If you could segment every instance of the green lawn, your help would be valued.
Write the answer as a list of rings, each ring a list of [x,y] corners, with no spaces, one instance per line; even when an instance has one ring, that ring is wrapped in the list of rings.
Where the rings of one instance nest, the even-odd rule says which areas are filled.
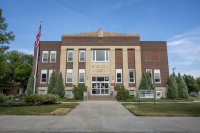
[[[46,105],[30,106],[13,107],[0,107],[0,115],[47,115],[51,112],[59,108],[74,108],[79,104],[77,103],[68,103],[66,104],[60,104]]]
[[[171,116],[176,117],[174,116],[181,117],[185,116],[188,117],[188,116],[195,117],[200,117],[200,103],[155,103],[157,104],[151,103],[140,103],[142,104],[134,103],[123,103],[122,105],[126,107],[130,112],[137,116]]]

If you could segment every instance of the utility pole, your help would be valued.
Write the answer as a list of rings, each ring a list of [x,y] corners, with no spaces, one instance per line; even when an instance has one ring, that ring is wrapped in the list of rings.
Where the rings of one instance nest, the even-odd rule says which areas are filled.
[[[175,70],[176,68],[171,69],[173,70],[173,73],[175,73]]]

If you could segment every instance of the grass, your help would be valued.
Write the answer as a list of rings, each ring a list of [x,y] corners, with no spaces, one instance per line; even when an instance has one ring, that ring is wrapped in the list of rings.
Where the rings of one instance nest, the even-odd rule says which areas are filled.
[[[82,102],[84,100],[74,100],[74,98],[67,98],[63,97],[62,99],[61,97],[61,102]]]
[[[191,98],[177,99],[168,99],[162,98],[164,99],[156,99],[155,102],[188,102],[195,101]],[[132,97],[126,100],[120,100],[120,102],[139,102],[139,98],[136,97]],[[142,98],[141,97],[140,102],[154,102],[154,99],[146,99]]]
[[[140,104],[136,103],[123,103],[122,105],[126,107],[130,112],[137,116],[164,116],[181,117],[200,117],[200,103],[155,103],[157,104],[151,103],[144,103]]]
[[[77,103],[68,103],[66,104],[60,104],[46,105],[30,106],[13,107],[0,107],[0,115],[47,115],[51,112],[59,108],[74,108],[79,104]]]

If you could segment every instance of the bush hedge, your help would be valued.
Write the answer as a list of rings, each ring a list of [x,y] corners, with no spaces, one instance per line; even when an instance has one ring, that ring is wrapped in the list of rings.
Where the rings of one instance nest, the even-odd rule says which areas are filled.
[[[59,100],[60,102],[60,99],[58,95],[47,94],[41,95],[43,94],[37,94],[35,95],[26,96],[25,98],[25,102],[26,102],[32,105],[37,105],[50,104],[54,104],[58,102]]]
[[[0,102],[4,102],[8,100],[8,97],[6,95],[2,94],[0,94]]]
[[[116,98],[118,101],[121,100],[127,100],[129,97],[129,91],[127,89],[126,90],[124,86],[122,86],[116,85],[114,88],[117,92],[118,90]]]
[[[84,99],[83,96],[83,92],[86,91],[87,91],[87,87],[83,84],[79,84],[76,86],[77,85],[73,85],[73,87],[72,91],[74,95],[74,100],[83,100]]]

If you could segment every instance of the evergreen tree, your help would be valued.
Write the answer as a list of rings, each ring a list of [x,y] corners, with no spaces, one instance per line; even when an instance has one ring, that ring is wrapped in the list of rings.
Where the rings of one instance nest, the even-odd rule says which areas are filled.
[[[147,85],[148,83],[146,75],[144,71],[142,73],[142,78],[139,88],[139,90],[146,90],[147,89]]]
[[[171,75],[169,79],[168,87],[168,91],[167,96],[169,99],[174,99],[178,98],[178,86],[176,82],[176,80],[174,76],[175,75]]]
[[[33,87],[34,89],[34,77],[33,73],[32,73],[28,81],[27,88],[28,89],[29,89],[31,94],[33,94],[33,89],[34,91]],[[37,94],[37,87],[35,85],[35,94]]]
[[[152,80],[150,77],[151,76],[147,73],[146,72],[147,82],[147,89],[150,90],[155,90],[156,87],[153,85]]]
[[[186,84],[184,80],[180,74],[179,72],[178,75],[177,81],[179,82],[177,82],[178,86],[178,97],[181,98],[187,98],[188,96],[188,89]]]
[[[64,97],[65,93],[65,88],[63,82],[62,73],[60,72],[59,76],[54,88],[55,92],[55,94],[56,94],[60,97]]]
[[[50,82],[48,86],[47,93],[50,94],[55,94],[56,93],[54,89],[56,83],[56,79],[54,69],[53,71],[50,78]]]

